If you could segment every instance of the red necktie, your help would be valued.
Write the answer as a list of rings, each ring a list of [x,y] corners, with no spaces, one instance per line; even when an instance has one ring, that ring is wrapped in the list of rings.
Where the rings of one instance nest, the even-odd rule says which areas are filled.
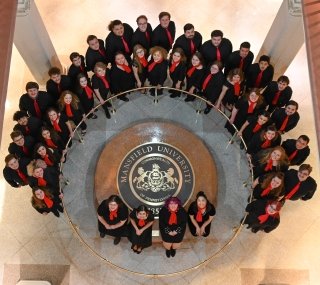
[[[261,196],[262,197],[263,197],[269,194],[272,189],[271,183],[269,186],[262,191]]]
[[[50,198],[45,195],[44,196],[44,200],[43,198],[44,202],[48,208],[52,208],[53,204],[53,202]]]
[[[267,165],[266,165],[264,170],[267,171],[268,171],[272,170],[273,166],[273,160],[271,159],[269,159],[267,163]]]
[[[279,130],[280,131],[284,131],[286,127],[288,122],[289,116],[287,115],[282,124]]]
[[[150,36],[148,32],[146,30],[145,35],[148,42],[149,44],[150,42]]]
[[[288,158],[289,161],[291,162],[291,161],[297,154],[298,150],[296,149]]]
[[[205,90],[207,86],[213,75],[213,74],[210,73],[205,79],[202,86],[202,90]]]
[[[33,99],[34,108],[36,113],[36,116],[41,119],[42,116],[40,108],[38,102],[37,103],[36,99]]]
[[[179,65],[180,61],[174,62],[173,60],[169,70],[170,73],[173,73],[177,66]]]
[[[242,71],[243,70],[244,58],[241,57],[240,64],[239,62],[239,67]]]
[[[26,134],[30,134],[30,128],[27,126],[25,126],[25,132]]]
[[[109,84],[106,78],[104,77],[106,76],[100,76],[98,75],[96,76],[102,80],[104,84],[106,89],[109,89]]]
[[[47,184],[46,180],[41,177],[37,178],[38,182],[38,186],[46,186]]]
[[[170,211],[170,215],[169,222],[168,221],[169,225],[177,224],[177,217],[176,212],[172,211]]]
[[[255,133],[259,131],[261,128],[263,126],[257,123],[256,124],[253,130],[253,133]]]
[[[252,114],[256,105],[256,102],[253,102],[249,100],[248,102],[249,104],[247,113],[250,114]]]
[[[190,43],[190,49],[192,56],[195,52],[195,46],[193,41],[191,38]]]
[[[27,147],[23,146],[22,147],[23,152],[27,155],[29,155],[29,151]]]
[[[216,47],[216,59],[219,61],[221,61],[221,54],[219,48],[220,47]]]
[[[145,220],[143,219],[139,219],[138,224],[140,227],[146,226],[145,225]]]
[[[57,84],[58,91],[59,95],[61,92],[61,88],[60,83]]]
[[[25,173],[22,173],[19,169],[15,170],[17,171],[17,173],[22,180],[23,180],[24,184],[28,184],[28,181],[26,175],[23,174]]]
[[[53,162],[49,159],[48,155],[46,154],[43,158],[47,166],[53,166]]]
[[[276,105],[278,102],[281,92],[282,91],[278,91],[275,95],[275,96],[272,101],[272,105]]]
[[[53,126],[54,130],[58,132],[62,132],[62,131],[58,123],[58,119],[59,119],[58,117],[57,119],[52,121]]]
[[[301,183],[301,181],[299,181],[292,189],[285,197],[285,199],[289,199],[299,190]]]
[[[79,66],[79,67],[82,72],[84,71],[84,69],[82,65]]]
[[[85,91],[88,99],[92,99],[93,95],[92,97],[93,91],[87,84],[85,87],[82,87]]]
[[[234,95],[239,96],[240,94],[240,86],[241,88],[240,83],[239,84],[238,82],[234,84]]]
[[[98,51],[103,57],[107,56],[105,55],[105,51],[99,48]]]
[[[73,117],[72,109],[71,108],[71,104],[65,104],[66,113],[67,117],[71,118],[72,117]]]
[[[123,69],[126,73],[131,73],[131,69],[128,65],[124,64],[116,64]]]
[[[57,148],[57,147],[52,140],[53,139],[45,139],[47,146],[53,148]]]
[[[126,53],[130,53],[130,50],[128,45],[124,38],[125,37],[121,37],[122,42],[124,46],[125,51]]]
[[[139,58],[139,61],[142,66],[145,67],[148,65],[148,62],[145,57],[141,57],[143,58]]]
[[[260,87],[260,84],[262,79],[263,71],[260,71],[260,72],[257,77],[255,83],[255,87],[258,88]]]
[[[166,32],[170,46],[171,47],[173,43],[172,35],[171,34],[168,28],[164,29],[166,30]]]

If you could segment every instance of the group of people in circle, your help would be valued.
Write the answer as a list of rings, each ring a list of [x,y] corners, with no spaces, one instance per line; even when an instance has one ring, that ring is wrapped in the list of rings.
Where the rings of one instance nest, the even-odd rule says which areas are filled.
[[[202,43],[202,36],[190,22],[183,27],[183,34],[176,39],[176,28],[169,12],[160,12],[159,17],[159,25],[153,30],[145,15],[140,15],[137,19],[137,28],[134,32],[131,26],[118,20],[112,20],[108,26],[109,32],[104,42],[93,34],[87,37],[88,47],[84,56],[77,52],[70,53],[71,65],[68,70],[68,74],[62,74],[59,68],[53,67],[48,71],[49,79],[46,84],[46,91],[40,91],[38,83],[29,81],[26,85],[26,93],[20,97],[19,111],[15,112],[13,118],[17,122],[11,135],[12,141],[8,149],[9,153],[5,159],[4,178],[12,187],[31,186],[33,192],[32,201],[33,207],[42,214],[53,212],[57,217],[62,210],[61,199],[63,195],[60,191],[59,182],[62,177],[58,167],[66,160],[65,153],[72,143],[70,139],[75,135],[74,126],[80,124],[81,136],[86,135],[87,125],[83,118],[96,119],[97,115],[93,111],[95,99],[101,104],[107,118],[111,117],[109,110],[112,104],[104,101],[112,95],[121,94],[117,98],[125,102],[129,101],[125,93],[135,87],[153,86],[147,93],[152,96],[164,94],[162,88],[169,77],[171,83],[170,97],[178,101],[182,90],[189,92],[184,100],[189,103],[195,100],[194,94],[204,97],[208,102],[203,114],[208,115],[214,105],[230,116],[224,127],[234,136],[241,137],[247,147],[247,155],[252,164],[255,181],[253,185],[255,200],[247,206],[248,215],[245,221],[254,232],[261,230],[267,232],[275,228],[279,223],[279,211],[286,200],[306,200],[311,199],[318,185],[310,175],[312,168],[309,164],[303,164],[310,153],[308,135],[302,134],[296,139],[288,139],[282,142],[282,136],[296,127],[300,119],[297,102],[292,99],[292,91],[288,77],[283,75],[273,82],[274,69],[268,55],[262,55],[257,63],[253,63],[254,56],[249,41],[242,42],[239,49],[234,51],[231,41],[225,37],[221,30],[213,30],[210,39]],[[260,189],[261,194],[256,194],[256,186]],[[134,249],[140,251],[138,244]],[[239,147],[245,148],[242,142]]]
[[[206,237],[210,234],[211,224],[215,214],[215,207],[208,200],[204,192],[201,191],[196,194],[196,200],[190,204],[187,213],[178,197],[169,197],[165,202],[159,213],[159,228],[162,241],[167,258],[176,256],[176,250],[180,248],[182,242],[185,235],[187,224],[188,224],[190,232],[193,236]],[[152,246],[152,227],[154,223],[154,216],[146,205],[141,205],[134,209],[129,214],[128,209],[119,196],[112,194],[109,198],[101,202],[97,210],[98,220],[98,228],[100,233],[100,237],[103,238],[107,235],[114,237],[114,244],[117,245],[120,241],[122,237],[127,237],[131,243],[131,249],[139,255],[143,249]]]

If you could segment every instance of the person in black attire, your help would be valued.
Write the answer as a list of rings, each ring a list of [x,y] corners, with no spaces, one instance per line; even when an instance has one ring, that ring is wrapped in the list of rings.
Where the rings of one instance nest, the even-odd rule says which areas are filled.
[[[211,34],[211,39],[203,43],[200,49],[200,51],[204,58],[206,65],[209,66],[216,60],[221,61],[223,65],[224,65],[232,51],[232,44],[230,40],[226,38],[223,37],[223,32],[220,30],[214,30]]]
[[[9,144],[9,145],[8,149],[9,153],[16,155],[19,158],[24,157],[31,158],[32,156],[33,148],[35,143],[35,139],[33,137],[29,136],[23,136],[22,132],[18,131],[13,131],[10,135],[11,138],[13,142]]]
[[[288,86],[289,84],[289,77],[283,75],[279,77],[277,81],[273,81],[269,83],[267,87],[263,93],[264,99],[268,106],[268,111],[272,113],[276,108],[280,108],[285,106],[288,103],[292,96],[292,90],[290,86]]]
[[[121,238],[128,236],[128,209],[126,205],[122,201],[119,196],[115,195],[111,195],[108,199],[102,201],[97,210],[98,218],[98,229],[100,233],[100,237],[104,238],[106,234],[114,237],[114,245],[116,245],[120,242]]]
[[[30,159],[23,157],[19,159],[16,155],[12,154],[8,154],[5,158],[5,167],[3,170],[3,176],[8,183],[13,187],[15,188],[19,188],[22,186],[28,185],[28,180],[27,165],[29,164],[30,160]]]
[[[87,70],[90,71],[94,72],[94,68],[96,63],[98,62],[107,63],[106,52],[103,40],[99,39],[94,35],[89,35],[87,38],[88,47],[86,53],[85,58],[86,60]]]
[[[196,196],[196,200],[191,203],[188,209],[188,224],[190,231],[193,236],[200,236],[207,237],[210,233],[211,223],[216,213],[215,207],[208,200],[206,196],[203,191],[199,191]]]
[[[62,158],[62,156],[66,151],[66,145],[58,134],[54,129],[44,126],[40,129],[41,136],[40,141],[47,146],[47,147],[52,149],[60,154],[60,158]],[[63,158],[63,160],[62,163],[64,160]]]
[[[315,180],[310,176],[312,169],[311,165],[307,164],[302,164],[299,168],[299,170],[291,169],[285,172],[285,178],[284,182],[285,188],[285,195],[284,200],[291,200],[295,201],[300,199],[304,201],[311,199],[317,189],[317,184]]]
[[[285,108],[281,108],[277,109],[272,113],[271,118],[271,122],[274,123],[281,135],[291,130],[296,127],[300,119],[300,116],[298,112],[297,113],[298,107],[298,103],[295,101],[291,100],[286,104]]]
[[[34,82],[28,82],[26,85],[26,93],[21,96],[19,102],[19,108],[21,111],[25,111],[27,112],[29,116],[33,116],[39,118],[37,119],[42,119],[46,112],[46,110],[54,105],[53,99],[51,97],[48,93],[43,91],[39,91],[39,87],[38,83]]]
[[[186,89],[189,93],[196,94],[201,90],[203,81],[204,80],[205,70],[203,63],[203,58],[200,52],[196,52],[192,57],[191,61],[191,65],[189,69],[187,70],[186,79],[187,85]],[[186,99],[185,97],[185,102],[194,101],[196,97],[189,95],[187,95]]]
[[[78,52],[72,52],[69,57],[72,63],[68,70],[68,76],[70,77],[72,86],[72,91],[76,92],[75,91],[77,90],[78,82],[77,76],[81,73],[85,75],[88,79],[87,68],[85,65],[84,56],[79,54]]]
[[[19,131],[25,136],[29,136],[29,135],[36,139],[39,135],[39,131],[43,124],[43,121],[36,117],[32,116],[28,116],[27,112],[23,111],[16,111],[13,116],[13,120],[18,122],[19,123],[15,125],[13,129],[15,131]]]
[[[35,159],[39,159],[43,160],[48,167],[54,166],[52,167],[54,167],[59,171],[61,156],[58,151],[47,147],[44,143],[40,142],[36,144],[34,148],[33,158]]]
[[[47,81],[46,86],[47,91],[53,99],[55,104],[59,99],[61,94],[61,93],[66,90],[70,90],[72,89],[72,85],[70,77],[66,75],[62,75],[60,69],[56,67],[53,67],[49,69],[48,74],[51,78]]]
[[[223,67],[221,62],[219,61],[215,61],[210,67],[210,68],[207,72],[204,77],[204,80],[202,84],[202,92],[206,99],[208,100],[214,105],[218,98],[222,90],[222,87],[224,83],[225,79],[222,70]],[[208,114],[212,108],[212,106],[206,103],[206,107],[204,111],[204,114]]]
[[[152,226],[154,222],[154,217],[151,211],[144,205],[140,205],[140,206],[133,210],[130,214],[129,235],[128,237],[132,244],[131,249],[139,255],[143,249],[148,247],[152,245]]]
[[[178,37],[175,42],[173,49],[178,48],[178,47],[182,49],[187,58],[187,62],[190,63],[191,58],[193,54],[197,51],[199,51],[202,44],[202,35],[198,32],[194,30],[194,26],[190,23],[187,23],[184,27],[184,34]]]
[[[302,164],[310,154],[310,149],[308,145],[308,144],[310,140],[308,136],[304,135],[300,135],[297,140],[293,139],[287,139],[287,140],[283,142],[281,146],[285,149],[287,155],[290,163],[290,166]]]
[[[105,43],[105,47],[107,55],[107,62],[113,65],[114,63],[116,53],[120,51],[124,54],[128,62],[131,63],[131,59],[130,57],[132,53],[132,42],[133,30],[131,26],[125,23],[123,23],[119,20],[112,20],[108,26],[110,32],[106,38]]]
[[[244,74],[244,77],[246,77],[247,72],[253,61],[254,55],[250,50],[251,46],[249,42],[244,42],[240,44],[240,49],[231,53],[225,63],[225,67],[224,72],[225,76],[227,76],[231,70],[236,68],[240,68]]]
[[[255,63],[250,66],[246,75],[246,88],[253,88],[253,87],[262,89],[263,88],[264,88],[272,81],[274,73],[274,69],[272,65],[270,63],[270,57],[266,55],[262,55],[260,58],[258,63]]]
[[[151,40],[153,35],[153,31],[151,26],[146,16],[144,15],[140,15],[136,20],[138,27],[133,34],[132,39],[132,45],[133,47],[138,44],[140,45],[148,52],[151,46]]]
[[[248,225],[247,228],[251,228],[251,232],[255,233],[259,231],[264,231],[266,234],[277,228],[280,223],[280,217],[279,213],[282,206],[282,203],[276,200],[263,200],[259,199],[252,202],[247,205],[246,208],[247,215],[244,219],[243,223]]]
[[[147,55],[147,51],[142,45],[138,44],[133,47],[133,55],[132,68],[136,83],[136,87],[139,88],[144,87],[147,76],[148,70],[147,65],[148,67]],[[144,93],[147,91],[144,89],[139,92]]]
[[[186,74],[186,58],[184,52],[181,48],[177,47],[179,48],[174,48],[170,56],[169,63],[169,74],[172,81],[172,88],[181,89],[182,89],[183,84]],[[180,97],[181,93],[180,91],[173,90],[169,90],[170,96],[171,98]]]
[[[172,48],[175,38],[176,29],[175,24],[171,19],[170,21],[171,17],[170,13],[166,12],[162,12],[159,14],[159,18],[160,24],[154,29],[152,39],[152,46],[158,46],[163,47],[168,53],[171,48]]]
[[[163,245],[166,250],[166,255],[169,259],[170,256],[174,257],[176,254],[176,249],[180,248],[183,238],[185,234],[187,221],[187,214],[183,207],[182,208],[181,201],[176,197],[170,197],[165,201],[165,205],[161,209],[159,213],[159,228],[163,243]]]
[[[112,67],[110,73],[111,90],[113,94],[118,94],[135,88],[135,84],[134,75],[131,67],[128,63],[125,57],[124,53],[120,52],[116,52],[115,59],[115,63]],[[117,97],[124,102],[128,102],[130,100],[126,97],[126,93],[123,95]]]

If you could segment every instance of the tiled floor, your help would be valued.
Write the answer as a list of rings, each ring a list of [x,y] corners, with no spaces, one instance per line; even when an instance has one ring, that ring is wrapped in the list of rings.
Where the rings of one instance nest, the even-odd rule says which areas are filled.
[[[196,260],[203,261],[233,235],[232,228],[241,217],[247,190],[241,188],[241,179],[246,176],[243,169],[239,168],[242,156],[237,146],[233,145],[226,152],[223,143],[227,142],[223,130],[217,128],[222,125],[211,111],[210,116],[194,115],[190,104],[164,97],[156,108],[150,98],[140,98],[131,94],[131,102],[120,106],[114,118],[106,122],[99,110],[100,120],[88,122],[90,130],[83,145],[77,145],[71,152],[66,175],[73,178],[66,191],[66,201],[68,212],[81,233],[85,229],[84,240],[90,244],[99,252],[109,251],[103,257],[134,271],[141,271],[150,268],[151,273],[165,273],[189,267]],[[102,243],[96,235],[92,192],[87,188],[82,192],[84,184],[90,188],[97,150],[104,140],[126,125],[127,121],[138,121],[147,116],[152,116],[176,121],[194,131],[207,142],[220,169],[219,193],[217,214],[213,227],[212,234],[208,240],[195,243],[186,242],[174,261],[165,259],[163,250],[157,244],[139,256],[129,253],[128,244],[122,243],[116,248],[110,245],[112,241],[105,239]],[[282,214],[280,227],[268,235],[261,233],[255,235],[244,229],[238,237],[214,259],[196,270],[169,277],[156,278],[144,277],[118,270],[90,253],[73,234],[66,216],[58,219],[53,216],[42,217],[29,206],[30,193],[28,189],[12,189],[1,178],[0,209],[0,281],[5,273],[3,264],[51,264],[70,265],[70,284],[107,284],[138,284],[231,284],[246,284],[245,269],[257,284],[271,283],[284,284],[314,285],[319,284],[320,251],[317,241],[320,231],[319,193],[309,202],[287,203]],[[123,19],[135,27],[135,17],[145,13],[154,27],[157,23],[157,14],[164,9],[170,12],[177,26],[177,35],[181,35],[183,25],[190,20],[207,40],[212,29],[220,28],[233,43],[235,50],[244,39],[251,41],[253,53],[257,53],[282,1],[268,0],[263,2],[251,0],[245,3],[238,1],[164,1],[147,1],[143,2],[129,1],[94,1],[43,1],[35,0],[56,50],[64,65],[70,64],[67,59],[70,52],[76,50],[84,53],[86,48],[85,37],[92,32],[104,39],[109,20],[117,18]],[[285,136],[293,139],[304,132],[311,137],[310,147],[312,152],[308,162],[314,166],[312,176],[319,181],[318,153],[316,146],[314,125],[305,50],[303,46],[285,74],[290,78],[294,98],[300,105],[301,120],[297,128]],[[6,156],[10,130],[13,126],[12,114],[18,104],[19,95],[23,93],[25,83],[32,78],[18,52],[14,48],[11,67],[7,104],[4,122],[5,126],[1,148],[2,157]],[[227,169],[226,159],[233,151],[238,159],[234,167],[241,170],[236,176],[237,180],[226,183]],[[79,179],[69,173],[76,169]],[[81,180],[81,173],[86,175],[85,184]]]

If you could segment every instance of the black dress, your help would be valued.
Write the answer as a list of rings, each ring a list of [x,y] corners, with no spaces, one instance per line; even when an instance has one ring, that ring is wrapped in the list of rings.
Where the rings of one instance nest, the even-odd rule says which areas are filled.
[[[134,227],[133,227],[131,223],[129,225],[129,235],[128,237],[132,244],[144,248],[148,247],[152,245],[152,226],[149,227],[145,230],[143,232],[139,237],[136,233],[136,231]],[[139,229],[143,228],[138,225],[139,220],[137,217],[137,211],[135,208],[130,214],[130,218],[134,220]],[[145,224],[147,224],[150,222],[154,221],[154,217],[152,213],[150,212],[149,211],[147,219],[145,220]]]
[[[135,88],[135,82],[133,73],[132,68],[130,72],[126,72],[126,71],[120,68],[115,64],[116,65],[113,65],[111,69],[110,76],[111,90],[113,94],[118,94]],[[123,96],[122,94],[120,97]],[[123,94],[126,95],[128,94]]]
[[[132,66],[138,68],[138,76],[141,82],[141,87],[143,87],[146,80],[148,71],[147,70],[147,66],[145,67],[141,64],[140,63],[141,67],[141,73],[139,70],[139,65],[136,59],[133,59]]]
[[[116,217],[112,220],[110,220],[110,213],[109,208],[107,202],[107,200],[104,200],[99,206],[97,210],[98,215],[102,217],[109,225],[114,225],[122,221],[126,221],[121,227],[114,229],[106,229],[104,225],[98,220],[98,226],[99,232],[108,235],[115,237],[124,237],[128,236],[128,227],[127,223],[128,217],[128,208],[123,203],[122,205],[118,207],[117,217]]]
[[[164,242],[173,243],[178,243],[182,242],[186,229],[187,218],[187,214],[184,208],[180,207],[176,213],[177,217],[177,224],[169,225],[170,212],[166,207],[162,207],[159,213],[159,226],[160,232],[162,239]],[[178,233],[174,236],[169,235],[170,231],[175,231]]]
[[[195,220],[196,218],[198,210],[197,207],[197,202],[195,201],[191,203],[188,210],[188,224],[190,231],[193,236],[196,236],[196,229],[194,225],[191,220],[190,216],[193,216]],[[202,222],[197,222],[200,228],[208,219],[216,214],[215,207],[210,203],[208,203],[206,209],[206,210],[202,215]],[[205,228],[205,234],[202,236],[206,237],[210,234],[211,224],[210,222]]]

